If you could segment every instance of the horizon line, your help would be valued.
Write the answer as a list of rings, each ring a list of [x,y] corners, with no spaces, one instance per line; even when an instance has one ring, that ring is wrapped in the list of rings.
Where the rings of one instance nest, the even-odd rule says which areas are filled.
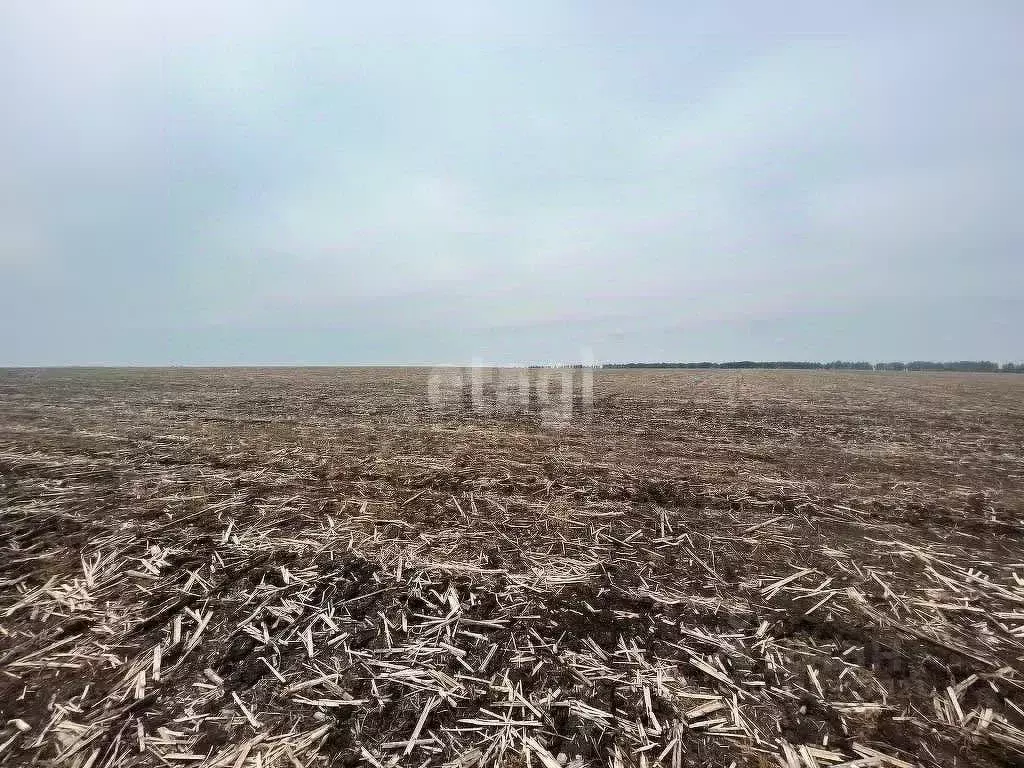
[[[558,368],[562,367],[591,368],[622,368],[626,367],[669,368],[687,367],[695,369],[743,364],[753,368],[790,365],[809,365],[826,367],[835,363],[880,365],[901,364],[953,365],[960,363],[989,363],[1001,367],[1024,364],[1019,360],[998,360],[961,358],[956,360],[930,360],[922,358],[910,358],[902,360],[843,360],[834,358],[830,360],[760,360],[748,359],[680,361],[622,361],[587,364],[578,362],[506,363],[469,362],[465,363],[437,362],[420,362],[324,363],[320,362],[196,363],[67,363],[45,364],[0,364],[0,370],[119,369],[155,370],[166,369],[244,369],[281,368],[429,368],[433,367],[454,368]]]

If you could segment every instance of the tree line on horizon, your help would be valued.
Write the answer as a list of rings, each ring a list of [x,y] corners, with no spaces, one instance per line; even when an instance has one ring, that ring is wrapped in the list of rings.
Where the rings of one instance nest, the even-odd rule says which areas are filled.
[[[920,360],[907,362],[902,361],[873,363],[864,361],[838,361],[824,362],[796,361],[745,361],[716,362],[668,362],[646,363],[637,362],[604,364],[600,367],[612,369],[647,368],[718,369],[780,369],[813,370],[821,369],[838,370],[895,371],[993,372],[1024,373],[1024,363],[1007,363],[1001,364],[990,361],[961,361],[941,362]]]

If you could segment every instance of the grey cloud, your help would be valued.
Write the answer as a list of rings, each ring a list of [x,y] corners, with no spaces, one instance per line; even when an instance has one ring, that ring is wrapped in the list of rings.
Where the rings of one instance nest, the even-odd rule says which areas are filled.
[[[500,10],[474,3],[346,8],[341,5],[42,3],[0,9],[0,89],[11,109],[0,127],[0,362],[460,362],[476,355],[511,361],[563,359],[588,344],[604,359],[978,357],[1021,359],[1022,223],[1014,208],[1022,196],[1024,105],[1014,81],[1024,62],[1011,33],[1024,19],[1015,4],[878,6],[838,10],[807,4],[674,7],[528,3]]]

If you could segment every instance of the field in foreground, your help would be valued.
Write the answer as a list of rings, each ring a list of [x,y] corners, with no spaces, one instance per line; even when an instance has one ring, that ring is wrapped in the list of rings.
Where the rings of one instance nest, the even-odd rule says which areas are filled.
[[[1024,757],[1024,376],[756,371],[603,371],[596,374],[594,407],[563,430],[541,429],[534,414],[480,416],[452,409],[432,417],[426,401],[427,371],[410,369],[208,370],[0,370],[0,765],[224,766],[583,766],[1020,766]]]

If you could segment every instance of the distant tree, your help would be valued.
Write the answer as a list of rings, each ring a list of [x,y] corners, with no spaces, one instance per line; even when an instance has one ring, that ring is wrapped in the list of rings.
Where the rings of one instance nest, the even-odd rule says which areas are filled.
[[[836,360],[825,363],[809,361],[759,361],[742,360],[718,363],[706,362],[609,363],[602,366],[611,369],[625,369],[629,368],[650,369],[659,368],[682,369],[781,369],[807,370],[826,369],[835,370],[920,371],[981,372],[991,372],[1024,373],[1024,363],[1008,363],[1001,365],[991,361],[964,361],[942,362],[917,360],[906,363],[900,361],[872,363],[865,361],[848,361]]]

